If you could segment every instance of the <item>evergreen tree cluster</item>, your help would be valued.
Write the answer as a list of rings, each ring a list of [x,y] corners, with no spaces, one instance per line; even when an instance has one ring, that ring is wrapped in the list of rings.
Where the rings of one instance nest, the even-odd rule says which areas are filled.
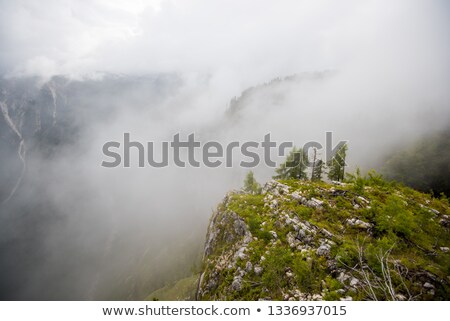
[[[286,161],[279,166],[275,171],[277,175],[273,178],[280,179],[287,179],[291,178],[296,179],[306,179],[307,177],[306,171],[307,167],[307,161],[308,161],[306,153],[301,148],[297,148],[294,146],[292,150],[287,157]]]
[[[342,181],[344,180],[345,170],[346,162],[345,164],[347,149],[348,151],[347,145],[343,145],[336,153],[336,154],[330,161],[328,165],[329,169],[328,176],[329,179],[333,181]]]
[[[310,163],[306,151],[300,148],[294,147],[287,157],[285,162],[280,165],[275,171],[277,175],[274,176],[275,179],[307,179],[308,177],[307,173],[308,165],[312,166],[310,180],[313,181],[318,181],[322,180],[322,177],[326,168],[328,168],[328,179],[335,181],[343,181],[345,176],[346,156],[348,148],[347,145],[343,145],[336,153],[332,159],[325,165],[324,161],[317,156],[317,149],[313,149],[313,155],[312,160]]]
[[[313,151],[312,161],[310,163],[306,151],[301,148],[293,147],[283,163],[275,170],[276,174],[273,178],[276,179],[295,179],[304,180],[308,179],[307,169],[310,164],[311,168],[311,176],[309,177],[311,181],[321,181],[325,170],[328,169],[327,175],[330,180],[335,181],[343,181],[345,174],[346,158],[348,149],[347,145],[343,145],[336,153],[332,159],[326,164],[323,160],[318,157],[316,148]],[[259,194],[261,191],[261,187],[254,177],[254,173],[250,170],[245,177],[243,191],[253,194]]]

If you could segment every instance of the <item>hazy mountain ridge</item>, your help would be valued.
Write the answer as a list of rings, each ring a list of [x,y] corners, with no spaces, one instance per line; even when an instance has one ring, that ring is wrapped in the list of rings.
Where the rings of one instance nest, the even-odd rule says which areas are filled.
[[[273,79],[266,83],[245,89],[239,96],[231,99],[226,114],[234,120],[239,121],[239,114],[243,112],[246,107],[254,100],[260,99],[262,106],[260,112],[265,112],[264,105],[282,106],[285,98],[283,92],[286,92],[286,86],[291,86],[301,91],[303,83],[313,83],[323,81],[325,81],[334,75],[337,72],[327,71],[322,72],[304,73],[296,74],[284,77],[278,77]]]
[[[107,74],[98,79],[88,79],[77,80],[62,76],[55,76],[46,81],[36,77],[0,79],[0,99],[3,117],[0,117],[0,161],[14,167],[14,163],[19,163],[19,153],[10,152],[18,149],[22,137],[25,144],[25,149],[36,150],[46,155],[59,146],[76,142],[80,129],[94,123],[98,124],[107,122],[109,116],[125,105],[129,106],[130,110],[150,109],[168,95],[173,93],[180,84],[181,80],[176,75],[130,76]],[[0,178],[2,182],[0,189],[0,202],[6,199],[20,174],[21,169],[11,170],[10,166],[3,166]]]

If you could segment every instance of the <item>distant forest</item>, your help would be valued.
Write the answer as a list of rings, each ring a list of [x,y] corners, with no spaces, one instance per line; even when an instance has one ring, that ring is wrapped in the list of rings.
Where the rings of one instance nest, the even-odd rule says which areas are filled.
[[[382,172],[387,178],[399,181],[418,190],[425,192],[432,192],[436,197],[442,193],[449,197],[450,195],[450,128],[438,132],[421,139],[413,144],[395,153],[387,160]]]

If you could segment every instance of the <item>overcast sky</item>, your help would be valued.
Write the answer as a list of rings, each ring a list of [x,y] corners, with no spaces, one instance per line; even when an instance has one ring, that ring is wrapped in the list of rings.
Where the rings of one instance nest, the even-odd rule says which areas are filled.
[[[405,67],[428,68],[427,63],[431,60],[441,63],[448,62],[449,44],[449,6],[447,1],[420,1],[410,0],[388,1],[303,1],[181,0],[48,0],[44,1],[22,0],[12,1],[0,0],[0,72],[7,75],[49,75],[58,74],[84,75],[99,72],[138,74],[157,72],[181,72],[214,74],[220,83],[238,79],[244,86],[296,72],[348,68],[362,64],[384,63],[387,69],[394,64],[401,64]]]

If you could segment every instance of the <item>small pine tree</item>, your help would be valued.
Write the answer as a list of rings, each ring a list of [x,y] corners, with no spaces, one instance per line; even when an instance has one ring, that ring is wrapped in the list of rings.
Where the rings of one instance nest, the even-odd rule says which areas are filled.
[[[314,166],[312,172],[311,180],[314,181],[318,181],[322,180],[323,166],[323,162],[322,160],[318,160],[316,164]]]
[[[339,181],[343,181],[345,173],[345,165],[346,153],[348,149],[347,145],[345,143],[336,153],[336,154],[329,163],[328,165],[330,169],[328,173],[328,177],[330,180]]]
[[[353,183],[353,188],[356,192],[361,193],[363,193],[365,185],[366,185],[367,178],[361,175],[361,172],[359,167],[357,167],[355,174],[348,173],[346,174],[347,180]]]
[[[323,165],[323,161],[317,159],[317,150],[315,147],[313,150],[313,158],[311,174],[311,181],[319,181],[322,179]]]
[[[287,179],[291,178],[296,179],[307,179],[306,168],[306,164],[307,156],[305,152],[300,148],[294,147],[287,157],[285,162],[280,165],[275,171],[278,174],[273,178],[280,179]]]
[[[261,187],[254,177],[254,175],[252,171],[249,171],[246,176],[244,182],[244,191],[253,194],[259,194],[261,191]]]

